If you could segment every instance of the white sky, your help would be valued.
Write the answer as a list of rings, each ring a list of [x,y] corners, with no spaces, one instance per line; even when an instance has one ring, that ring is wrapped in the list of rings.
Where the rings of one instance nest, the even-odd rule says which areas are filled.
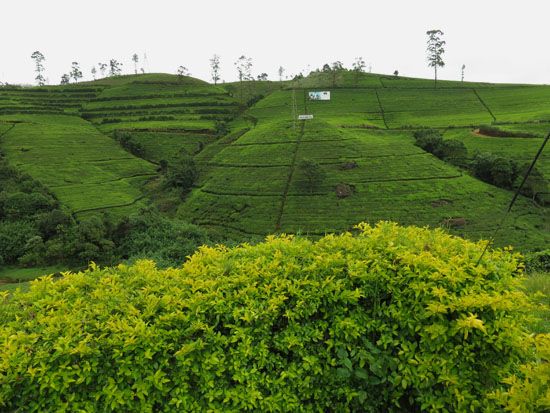
[[[34,83],[33,63],[30,58],[33,51],[40,50],[46,57],[46,75],[52,85],[58,83],[62,74],[68,72],[72,61],[79,61],[86,79],[91,78],[90,69],[95,63],[113,58],[124,62],[124,73],[133,73],[132,54],[136,52],[142,57],[146,51],[149,63],[148,72],[174,72],[179,65],[185,65],[195,77],[210,80],[209,59],[216,52],[222,59],[222,80],[235,80],[237,75],[233,63],[240,55],[245,54],[253,59],[253,75],[266,71],[271,79],[277,79],[276,70],[281,64],[291,75],[339,59],[348,68],[357,56],[362,56],[376,73],[393,73],[397,68],[403,76],[432,77],[432,70],[427,67],[425,55],[426,30],[436,28],[441,29],[447,42],[444,58],[446,65],[440,72],[440,78],[459,79],[461,65],[466,64],[466,80],[500,82],[550,83],[549,25],[547,21],[550,4],[549,0],[336,0],[281,0],[277,1],[247,0],[157,0],[151,1],[129,0],[1,0],[0,5],[0,81],[12,83]]]

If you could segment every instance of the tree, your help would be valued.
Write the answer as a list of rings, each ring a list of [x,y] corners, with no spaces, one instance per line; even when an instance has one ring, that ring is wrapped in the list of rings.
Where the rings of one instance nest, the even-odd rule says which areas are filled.
[[[45,69],[43,63],[46,60],[43,54],[39,51],[36,51],[32,53],[31,57],[35,62],[35,71],[37,74],[35,78],[36,81],[39,86],[43,86],[45,83],[45,78],[43,74]]]
[[[221,57],[216,54],[214,54],[212,58],[210,60],[211,73],[212,79],[214,82],[214,84],[218,84],[217,83],[220,79],[220,58]]]
[[[317,189],[325,178],[325,174],[320,165],[310,160],[304,159],[298,164],[299,175],[298,184],[302,189],[313,193],[315,189]]]
[[[366,64],[362,57],[356,57],[355,61],[352,66],[353,67],[354,75],[354,82],[356,86],[357,86],[359,78],[361,73],[363,73],[366,66]]]
[[[74,79],[75,83],[79,81],[78,80],[82,78],[83,76],[82,72],[79,67],[79,63],[77,62],[72,62],[72,66],[70,74],[70,76]]]
[[[266,73],[261,73],[261,74],[257,76],[257,80],[260,81],[267,81],[268,79],[268,74]]]
[[[119,76],[121,73],[121,67],[123,64],[119,62],[115,59],[110,59],[109,65],[110,69],[110,76]]]
[[[281,83],[283,79],[283,77],[285,70],[281,65],[278,70],[279,80]]]
[[[521,192],[523,195],[531,197],[534,201],[538,202],[543,205],[548,201],[548,197],[549,191],[548,186],[548,182],[541,171],[534,167],[531,172],[521,190]],[[523,177],[527,172],[530,166],[530,163],[525,163],[518,169],[520,170],[519,177]]]
[[[185,76],[190,76],[190,73],[188,69],[184,66],[179,66],[177,70],[177,75],[180,80]]]
[[[63,74],[61,78],[61,80],[60,84],[63,85],[68,84],[70,81],[70,75],[68,74]]]
[[[91,75],[92,73],[93,80],[97,80],[96,79],[97,70],[95,66],[93,66],[91,70]]]
[[[340,72],[344,70],[343,64],[339,61],[334,61],[336,62],[333,62],[330,68],[330,70],[332,81],[332,87],[336,87],[337,81],[337,77]]]
[[[440,38],[445,34],[440,30],[436,29],[425,32],[428,36],[427,47],[427,58],[429,67],[434,67],[434,88],[438,87],[437,86],[437,67],[444,67],[445,64],[442,58],[442,56],[445,52],[444,46],[446,42]]]
[[[397,77],[399,76],[399,71],[397,70],[395,70],[393,74],[396,78]]]
[[[238,72],[240,85],[240,99],[243,104],[243,86],[244,88],[243,82],[247,80],[251,80],[252,59],[245,56],[246,55],[241,55],[234,64],[236,67]]]
[[[465,70],[466,67],[464,63],[461,68],[461,82],[464,82]]]
[[[181,190],[182,194],[184,194],[190,190],[198,176],[198,172],[193,158],[185,153],[181,153],[174,162],[169,164],[167,170],[166,177],[168,184]]]
[[[98,66],[101,73],[102,78],[105,77],[105,73],[108,66],[107,64],[103,63],[99,62],[101,63],[98,63]]]
[[[138,56],[135,52],[132,57],[132,60],[134,63],[135,74],[137,75],[138,73],[138,69],[137,64],[138,66],[139,58]]]

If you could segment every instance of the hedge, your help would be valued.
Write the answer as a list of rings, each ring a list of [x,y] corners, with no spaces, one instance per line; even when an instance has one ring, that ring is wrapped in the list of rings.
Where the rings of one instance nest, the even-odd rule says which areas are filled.
[[[101,269],[93,265],[86,272],[65,275],[57,281],[49,275],[32,284],[29,292],[4,293],[0,313],[0,358],[0,408],[4,411],[122,411],[126,412],[221,411],[410,412],[421,411],[544,411],[550,404],[548,389],[548,336],[531,337],[525,329],[529,305],[524,294],[517,287],[523,275],[520,257],[507,249],[488,251],[479,265],[475,265],[484,246],[448,235],[442,231],[380,223],[375,227],[359,224],[357,234],[329,235],[317,241],[291,236],[269,236],[264,243],[234,247],[201,247],[181,268],[158,270],[152,261]],[[534,342],[540,347],[537,361]]]

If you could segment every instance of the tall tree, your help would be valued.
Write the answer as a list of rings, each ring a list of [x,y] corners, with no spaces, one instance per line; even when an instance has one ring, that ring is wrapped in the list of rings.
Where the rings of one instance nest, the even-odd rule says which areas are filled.
[[[218,84],[217,83],[220,79],[220,56],[216,54],[214,54],[212,58],[210,60],[211,73],[212,79],[214,82],[214,84]]]
[[[119,76],[121,73],[121,67],[123,64],[119,62],[115,59],[110,59],[109,65],[110,69],[110,76]]]
[[[461,68],[461,82],[464,82],[465,72],[466,65],[464,63]]]
[[[444,34],[440,29],[436,29],[425,32],[428,36],[427,45],[427,58],[429,67],[434,67],[434,88],[438,87],[437,86],[437,71],[438,67],[444,67],[445,64],[441,56],[445,53],[444,45],[447,43],[441,38]]]
[[[98,63],[98,66],[101,73],[102,78],[105,77],[106,70],[108,66],[106,63],[100,63],[102,62]]]
[[[95,66],[93,66],[91,70],[91,73],[93,77],[93,80],[97,80],[96,79],[97,70]]]
[[[70,78],[69,74],[63,74],[61,78],[60,84],[63,85],[68,84],[70,82]]]
[[[356,57],[355,61],[352,66],[353,67],[354,75],[354,80],[355,86],[357,86],[360,75],[362,73],[365,71],[366,64],[362,57]]]
[[[78,80],[82,78],[83,76],[82,72],[79,67],[79,63],[77,62],[72,62],[71,73],[70,71],[70,76],[74,79],[75,83],[79,81]]]
[[[252,63],[252,59],[245,56],[246,55],[241,55],[234,64],[236,67],[238,72],[240,85],[240,99],[242,104],[243,102],[244,91],[243,88],[244,86],[243,81],[251,80],[252,76],[251,73]]]
[[[138,67],[139,57],[135,52],[132,57],[132,60],[134,63],[135,74],[138,74]]]
[[[283,78],[283,77],[285,70],[281,65],[278,69],[279,81],[282,82]]]
[[[39,51],[36,51],[32,53],[31,57],[35,62],[35,71],[37,75],[36,75],[35,79],[37,83],[39,86],[43,86],[45,83],[45,78],[43,74],[45,69],[43,63],[45,59],[44,55]]]

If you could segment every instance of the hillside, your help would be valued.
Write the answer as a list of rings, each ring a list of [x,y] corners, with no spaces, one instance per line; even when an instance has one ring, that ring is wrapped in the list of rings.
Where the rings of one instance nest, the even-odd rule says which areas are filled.
[[[550,127],[550,87],[439,82],[439,89],[433,90],[433,81],[401,78],[386,78],[365,73],[353,88],[355,74],[346,72],[337,79],[337,88],[331,88],[331,101],[310,101],[306,95],[307,91],[330,85],[330,75],[319,73],[291,84],[285,83],[252,106],[247,113],[255,122],[234,122],[232,136],[211,146],[197,157],[203,172],[199,184],[179,210],[180,216],[189,217],[196,223],[247,235],[277,232],[302,232],[313,234],[346,230],[359,221],[393,220],[401,223],[446,227],[457,234],[476,239],[490,237],[512,196],[512,192],[480,181],[463,169],[449,164],[415,146],[412,131],[424,128],[438,128],[445,137],[464,141],[471,158],[478,151],[506,156],[521,164],[531,160],[540,146],[546,129]],[[534,205],[526,198],[521,198],[496,242],[500,245],[512,244],[522,249],[543,248],[549,241],[548,209]],[[299,165],[303,158],[318,163],[325,176],[313,191],[303,190],[304,177]],[[530,138],[482,136],[475,132],[479,125],[493,124],[505,130],[532,134]],[[537,166],[549,179],[550,149],[546,148]],[[295,124],[291,121],[294,101],[297,113],[312,113],[315,119]]]
[[[0,88],[0,126],[5,129],[0,142],[1,147],[10,163],[45,184],[59,199],[75,213],[91,211],[110,211],[122,217],[146,204],[140,201],[144,196],[144,183],[157,177],[157,161],[181,150],[204,141],[208,143],[215,131],[215,122],[236,111],[234,101],[222,90],[197,79],[163,75],[150,74],[135,76],[124,76],[79,84],[56,87],[27,88],[9,87]],[[145,148],[145,160],[125,151],[113,138],[112,133],[118,130],[130,132],[137,143]],[[165,144],[157,145],[156,137],[165,138]]]
[[[305,78],[281,82],[257,81],[214,85],[188,77],[163,74],[128,75],[69,85],[28,88],[9,86],[0,88],[0,149],[9,164],[40,182],[79,220],[106,211],[121,220],[154,204],[167,214],[239,241],[256,239],[273,232],[302,233],[316,235],[347,230],[360,221],[392,220],[401,223],[444,228],[473,240],[490,237],[513,194],[511,188],[500,188],[477,179],[467,168],[443,161],[415,144],[414,131],[434,127],[444,138],[462,142],[467,150],[466,165],[481,151],[508,158],[521,165],[531,160],[550,126],[550,87],[518,85],[439,81],[436,90],[432,80],[340,71],[327,73],[316,72]],[[543,249],[550,241],[548,209],[522,195],[497,239],[498,246],[511,244],[523,251]],[[199,172],[192,192],[182,194],[166,185],[167,175],[183,155],[193,158]],[[536,167],[548,182],[550,163],[548,147]],[[330,90],[331,101],[311,101],[306,94],[312,90]],[[498,129],[497,136],[486,136],[478,131],[485,124]],[[293,114],[313,114],[314,120],[292,121]],[[308,162],[315,170],[304,169]]]

